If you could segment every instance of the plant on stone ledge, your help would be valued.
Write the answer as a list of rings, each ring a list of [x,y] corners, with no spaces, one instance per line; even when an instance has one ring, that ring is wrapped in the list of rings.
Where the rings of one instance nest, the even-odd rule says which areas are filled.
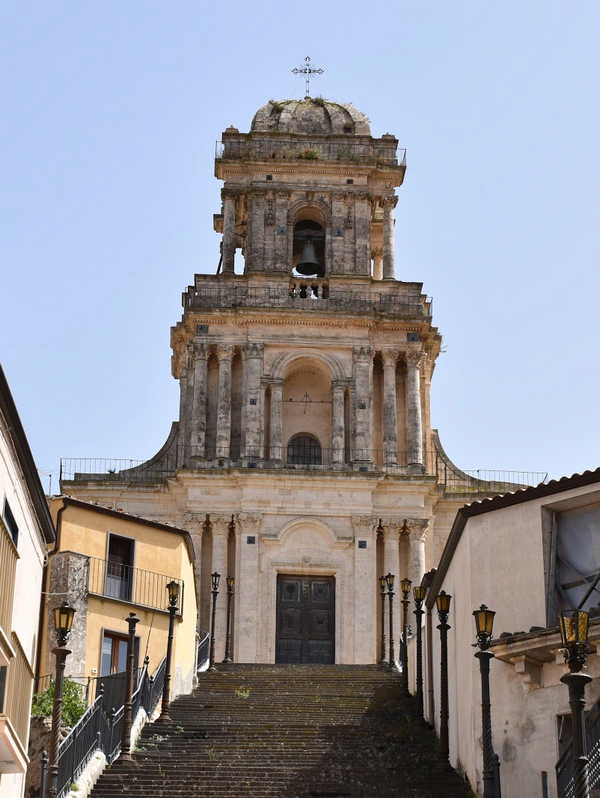
[[[63,686],[62,713],[63,725],[70,727],[74,726],[88,707],[82,695],[81,687],[75,682],[69,678],[65,678]],[[32,701],[32,708],[31,713],[33,717],[51,717],[53,712],[54,690],[54,683],[53,680],[45,691],[34,694]]]

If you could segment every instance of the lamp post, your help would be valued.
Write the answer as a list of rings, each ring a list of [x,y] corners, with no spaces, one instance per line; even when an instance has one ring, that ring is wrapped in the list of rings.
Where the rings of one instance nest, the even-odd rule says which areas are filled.
[[[168,712],[170,701],[170,685],[172,665],[172,649],[175,617],[178,607],[180,591],[180,586],[177,581],[173,580],[166,585],[168,593],[169,607],[169,626],[166,657],[166,665],[162,696],[161,711],[161,721],[165,721],[170,720]]]
[[[379,665],[387,665],[385,642],[385,609],[386,587],[386,576],[380,576],[379,581],[381,600],[381,636],[380,645],[381,655]]]
[[[588,624],[589,618],[588,613],[582,610],[560,612],[559,621],[565,659],[570,671],[561,677],[561,681],[569,687],[569,700],[572,716],[573,738],[573,768],[574,798],[589,798],[588,756],[587,758],[584,712],[585,704],[585,686],[592,679],[589,675],[580,672],[585,663],[587,654]]]
[[[403,597],[402,601],[403,609],[402,640],[401,652],[402,668],[402,683],[406,692],[408,692],[408,656],[407,641],[408,619],[408,612],[410,588],[412,583],[410,579],[406,578],[401,580],[401,589]]]
[[[385,576],[386,584],[388,589],[389,607],[389,654],[388,661],[389,667],[393,667],[394,663],[394,653],[393,630],[393,598],[394,594],[393,590],[394,582],[394,575],[388,572],[389,573]]]
[[[417,638],[416,661],[416,692],[418,711],[422,717],[424,708],[423,703],[423,680],[422,657],[422,621],[423,611],[422,606],[426,593],[426,589],[421,585],[415,585],[413,589],[413,595],[415,603],[416,629]]]
[[[438,755],[442,761],[447,762],[449,755],[448,726],[449,711],[448,702],[448,668],[447,645],[447,633],[450,628],[447,622],[451,598],[443,589],[436,597],[436,606],[440,623],[437,627],[440,631],[440,647],[441,651],[440,662],[440,734]]]
[[[213,671],[216,669],[215,664],[215,626],[216,604],[220,579],[220,574],[214,571],[211,575],[212,608],[211,617],[211,635],[209,661],[209,670]]]
[[[50,776],[47,791],[47,796],[56,796],[58,784],[58,754],[61,719],[62,700],[65,664],[66,657],[72,652],[65,647],[71,630],[75,611],[66,601],[61,606],[54,609],[54,621],[56,633],[57,645],[53,650],[56,661],[56,670],[51,733],[49,762],[50,766],[49,772]]]
[[[226,579],[227,589],[227,617],[226,634],[225,657],[223,661],[225,663],[233,663],[231,647],[231,631],[232,601],[234,593],[234,577],[228,575]]]
[[[128,761],[132,760],[131,751],[132,706],[133,686],[133,678],[135,659],[135,628],[140,619],[132,611],[126,618],[128,625],[127,660],[126,683],[126,692],[124,706],[123,722],[121,744],[121,759]]]
[[[491,712],[489,678],[490,659],[495,655],[488,650],[492,636],[493,624],[495,613],[486,606],[482,604],[479,609],[473,611],[476,626],[477,644],[479,650],[474,655],[479,659],[481,679],[482,709],[483,776],[484,798],[501,798],[499,766],[499,760],[493,749],[491,722]]]

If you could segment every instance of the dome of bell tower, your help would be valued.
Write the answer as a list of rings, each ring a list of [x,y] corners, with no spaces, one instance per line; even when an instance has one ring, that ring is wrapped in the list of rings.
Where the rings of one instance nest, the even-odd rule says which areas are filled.
[[[350,104],[341,104],[317,97],[300,100],[271,100],[257,111],[252,121],[251,132],[264,132],[313,135],[339,135],[370,136],[369,120],[366,115]]]

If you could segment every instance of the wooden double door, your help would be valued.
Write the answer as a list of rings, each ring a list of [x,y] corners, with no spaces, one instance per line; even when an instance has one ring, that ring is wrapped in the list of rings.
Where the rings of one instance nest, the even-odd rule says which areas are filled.
[[[335,663],[335,581],[333,577],[279,575],[277,586],[277,612],[276,663],[308,663],[331,664]]]

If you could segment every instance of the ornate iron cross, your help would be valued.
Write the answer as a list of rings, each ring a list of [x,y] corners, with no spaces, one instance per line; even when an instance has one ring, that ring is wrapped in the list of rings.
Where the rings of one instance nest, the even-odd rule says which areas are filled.
[[[294,74],[301,74],[305,75],[305,99],[310,98],[310,80],[312,75],[320,75],[325,71],[320,68],[316,68],[311,65],[311,60],[308,55],[305,59],[305,63],[303,67],[299,68],[295,68],[291,70]]]

